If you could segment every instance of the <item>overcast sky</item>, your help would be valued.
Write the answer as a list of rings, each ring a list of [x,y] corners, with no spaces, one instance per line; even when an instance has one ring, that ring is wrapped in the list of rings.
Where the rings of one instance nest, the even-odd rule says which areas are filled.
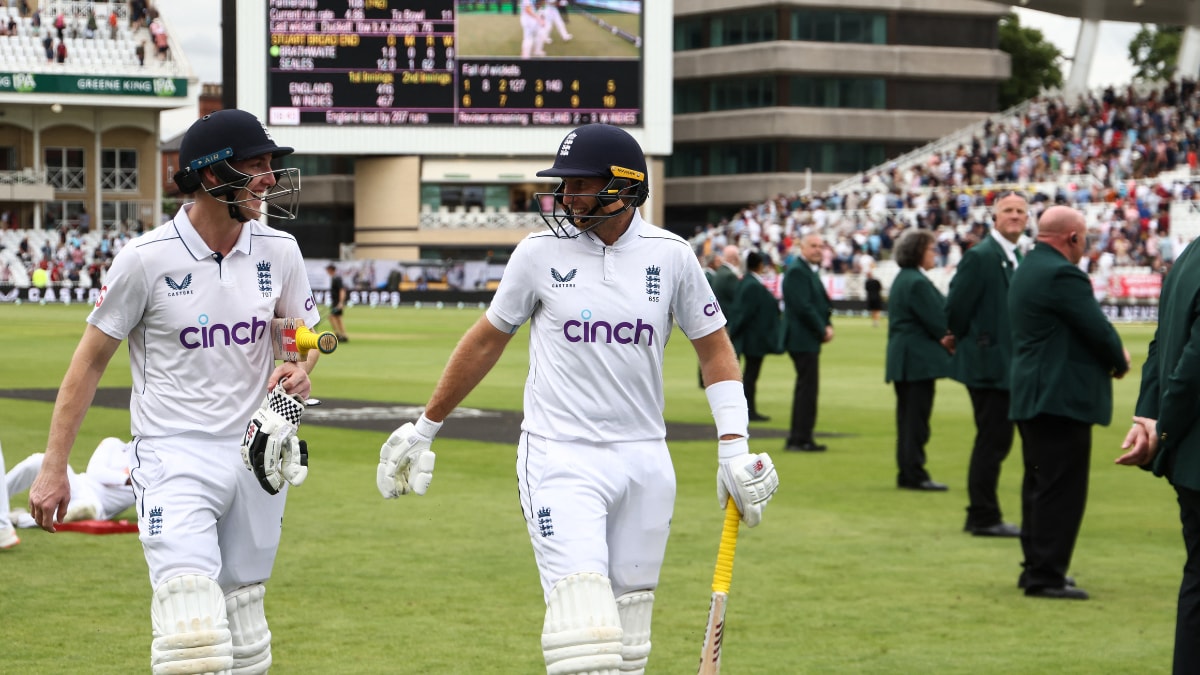
[[[201,84],[220,82],[222,78],[220,24],[222,3],[217,0],[157,0],[155,5],[166,18],[175,38],[181,45],[192,69]],[[1094,87],[1128,83],[1134,70],[1128,60],[1127,46],[1139,28],[1139,24],[1110,22],[1101,24],[1099,44],[1090,73],[1089,84]],[[1080,21],[1047,13],[1017,8],[1021,24],[1038,29],[1067,56],[1073,56]],[[196,117],[194,107],[162,114],[162,137],[168,138],[185,130]],[[1064,77],[1069,73],[1069,64],[1064,70]]]

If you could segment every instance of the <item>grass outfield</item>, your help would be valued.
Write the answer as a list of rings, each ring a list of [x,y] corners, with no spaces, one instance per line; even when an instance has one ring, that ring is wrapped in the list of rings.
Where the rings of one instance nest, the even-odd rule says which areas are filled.
[[[725,636],[725,672],[737,674],[846,673],[1102,673],[1167,672],[1170,666],[1175,600],[1184,555],[1173,492],[1165,482],[1113,463],[1136,395],[1136,375],[1117,382],[1115,425],[1095,428],[1090,498],[1071,572],[1094,599],[1084,603],[1025,599],[1015,587],[1021,556],[1017,541],[980,539],[964,535],[965,477],[972,427],[968,396],[957,382],[939,382],[928,454],[933,477],[951,485],[948,494],[912,493],[894,488],[894,394],[882,381],[886,329],[859,318],[841,318],[823,356],[818,432],[828,433],[829,452],[818,455],[783,453],[778,440],[751,445],[771,452],[783,482],[760,527],[743,533],[738,548]],[[429,495],[384,502],[373,480],[382,434],[309,425],[304,431],[312,449],[310,479],[291,493],[281,550],[266,601],[273,638],[274,673],[362,673],[503,674],[544,672],[539,642],[544,605],[516,495],[513,445],[437,440],[438,469]],[[150,655],[149,588],[139,543],[134,535],[96,536],[23,530],[21,546],[1,554],[5,673],[144,673]],[[694,673],[702,638],[722,515],[716,504],[714,442],[673,443],[678,485],[676,510],[654,614],[652,673]],[[345,316],[352,339],[315,372],[316,396],[423,403],[453,344],[480,310],[355,308]],[[0,388],[57,387],[81,331],[87,306],[0,306],[0,341],[7,349]],[[676,334],[667,349],[668,419],[701,423],[710,417],[687,340]],[[0,406],[0,436],[9,466],[44,446],[51,404],[6,400]],[[500,362],[465,406],[517,409],[527,358],[524,328]],[[785,428],[792,381],[790,361],[781,355],[766,360],[759,396],[770,427]],[[72,464],[82,471],[90,450],[104,435],[128,436],[127,412],[95,408],[86,419]],[[1001,500],[1009,520],[1019,521],[1020,442],[1002,477]],[[1139,371],[1153,327],[1120,326]],[[127,386],[130,379],[123,347],[100,386]]]

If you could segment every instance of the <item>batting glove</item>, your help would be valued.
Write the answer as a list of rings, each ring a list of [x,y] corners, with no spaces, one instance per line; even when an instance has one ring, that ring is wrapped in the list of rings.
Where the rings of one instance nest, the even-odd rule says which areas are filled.
[[[769,455],[765,453],[750,454],[747,439],[719,440],[719,465],[717,475],[717,490],[719,506],[724,508],[728,499],[733,498],[745,524],[751,528],[761,523],[762,511],[778,488],[778,477]]]
[[[249,423],[241,445],[241,453],[245,466],[254,473],[260,484],[269,494],[278,494],[285,482],[294,485],[300,485],[307,476],[308,455],[306,442],[296,439],[299,421],[304,411],[304,405],[297,397],[288,395],[281,385],[267,395]]]
[[[430,449],[432,440],[442,426],[442,422],[434,422],[422,415],[415,424],[407,423],[395,430],[381,448],[379,465],[377,471],[377,486],[384,499],[390,499],[413,492],[419,495],[424,495],[431,482],[435,461],[435,454]]]

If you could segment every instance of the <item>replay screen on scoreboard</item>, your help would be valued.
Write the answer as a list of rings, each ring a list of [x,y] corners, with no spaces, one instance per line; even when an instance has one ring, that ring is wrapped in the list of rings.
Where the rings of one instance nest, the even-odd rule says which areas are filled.
[[[268,120],[270,125],[393,126],[572,126],[595,122],[627,126],[642,125],[642,0],[510,0],[471,2],[455,0],[269,0],[268,7],[269,51],[267,81]]]

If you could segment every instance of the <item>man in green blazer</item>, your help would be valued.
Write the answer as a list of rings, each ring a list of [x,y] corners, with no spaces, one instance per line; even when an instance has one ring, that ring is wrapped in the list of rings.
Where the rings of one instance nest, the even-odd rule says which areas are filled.
[[[739,283],[733,309],[727,313],[727,327],[736,352],[744,357],[745,365],[742,379],[744,391],[747,401],[750,421],[764,422],[770,419],[761,414],[756,404],[757,384],[765,355],[780,353],[781,320],[779,302],[765,285],[763,277],[769,263],[764,255],[757,251],[749,251],[746,260],[746,274]]]
[[[1176,491],[1187,559],[1178,596],[1173,673],[1200,673],[1200,397],[1197,393],[1200,388],[1200,330],[1196,329],[1200,314],[1200,256],[1194,242],[1183,250],[1165,279],[1159,302],[1158,325],[1142,370],[1141,388],[1135,411],[1134,423],[1122,447],[1130,451],[1116,459],[1117,464],[1140,466],[1169,481]]]
[[[740,269],[741,260],[740,251],[737,246],[727,245],[720,253],[723,262],[717,270],[711,282],[711,286],[715,297],[723,312],[728,316],[734,305],[738,285],[742,276]]]
[[[824,243],[820,234],[814,232],[804,236],[799,243],[800,254],[785,273],[782,284],[785,324],[784,346],[792,361],[796,375],[789,435],[784,449],[789,451],[818,452],[826,450],[826,446],[815,442],[814,435],[819,387],[819,356],[822,344],[832,341],[834,333],[831,321],[832,305],[817,271],[822,260]]]
[[[1076,266],[1087,246],[1085,220],[1080,212],[1061,205],[1047,209],[1039,220],[1037,242],[1013,276],[1008,299],[1013,343],[1010,417],[1016,422],[1022,439],[1025,470],[1022,491],[1022,547],[1025,561],[1018,583],[1028,596],[1087,600],[1089,594],[1074,585],[1067,573],[1086,504],[1093,424],[1109,425],[1112,413],[1112,377],[1121,378],[1129,369],[1129,354],[1095,299],[1089,277]]]
[[[972,404],[976,429],[968,470],[968,505],[964,530],[978,536],[1018,537],[1020,527],[1003,521],[997,490],[1003,460],[1009,455],[1014,435],[1014,425],[1008,416],[1010,401],[1009,370],[1012,350],[1007,301],[1010,280],[1021,253],[1016,246],[1028,223],[1028,202],[1022,194],[1011,192],[999,196],[994,205],[994,225],[990,232],[964,254],[951,281],[946,302],[946,320],[956,348],[952,361],[951,377],[967,387]]]

